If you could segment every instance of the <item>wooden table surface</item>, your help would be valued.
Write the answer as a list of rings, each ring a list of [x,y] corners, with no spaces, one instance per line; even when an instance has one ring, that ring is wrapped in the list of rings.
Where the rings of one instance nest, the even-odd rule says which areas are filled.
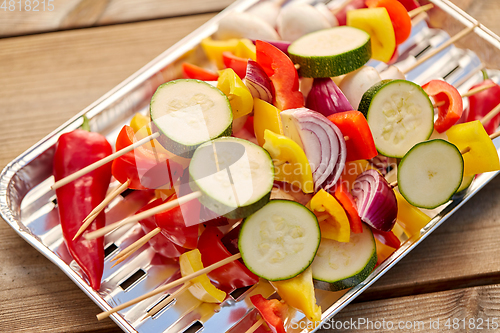
[[[0,167],[4,167],[7,163],[184,36],[208,20],[232,0],[146,0],[55,0],[53,11],[25,12],[0,10],[0,37],[0,64]],[[357,300],[336,316],[336,321],[363,318],[373,321],[423,321],[428,332],[429,323],[440,318],[442,331],[449,331],[441,324],[449,318],[484,320],[500,317],[500,203],[500,178],[496,178]],[[121,332],[111,319],[98,322],[94,316],[101,310],[55,266],[18,236],[6,223],[0,223],[0,332]],[[498,0],[455,0],[455,2],[495,32],[500,33]],[[484,329],[471,331],[490,332],[483,324]],[[359,330],[373,333],[377,329]]]

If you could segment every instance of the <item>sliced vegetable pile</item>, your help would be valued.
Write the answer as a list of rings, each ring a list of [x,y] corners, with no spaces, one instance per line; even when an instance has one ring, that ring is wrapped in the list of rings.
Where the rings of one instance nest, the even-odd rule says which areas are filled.
[[[369,0],[353,9],[334,14],[325,7],[291,3],[281,9],[271,2],[261,2],[248,12],[229,15],[223,18],[215,35],[202,41],[201,46],[212,67],[184,63],[182,67],[185,78],[163,83],[152,97],[149,120],[138,114],[120,133],[115,146],[119,150],[152,133],[159,133],[157,139],[126,154],[81,179],[58,189],[59,207],[64,236],[73,256],[85,272],[93,288],[98,291],[103,260],[102,239],[87,244],[83,239],[72,240],[73,230],[104,197],[112,171],[115,179],[135,190],[155,189],[157,198],[140,211],[145,211],[189,194],[200,193],[196,198],[140,221],[145,231],[159,230],[149,242],[157,252],[168,258],[178,258],[182,275],[187,276],[240,252],[242,258],[193,279],[184,286],[201,302],[221,303],[230,291],[259,283],[259,277],[270,281],[283,301],[267,300],[259,294],[250,299],[272,332],[285,332],[288,305],[300,311],[311,321],[321,321],[321,308],[316,305],[314,287],[335,292],[361,283],[381,263],[400,247],[402,240],[417,235],[431,219],[418,208],[432,209],[447,203],[457,191],[466,189],[476,174],[500,169],[497,151],[480,122],[472,120],[485,115],[484,106],[472,102],[467,117],[462,116],[462,97],[454,87],[438,79],[421,86],[406,80],[398,70],[388,79],[366,64],[371,59],[389,62],[397,52],[396,48],[410,36],[411,21],[404,5],[395,0]],[[56,152],[54,173],[57,180],[112,151],[96,133],[75,132],[61,136]],[[447,135],[448,140],[429,140],[434,130]],[[70,143],[89,151],[83,161]],[[92,231],[105,223],[102,213],[92,224]],[[500,118],[494,118],[490,126],[496,129]],[[92,201],[80,201],[84,196],[92,196]]]

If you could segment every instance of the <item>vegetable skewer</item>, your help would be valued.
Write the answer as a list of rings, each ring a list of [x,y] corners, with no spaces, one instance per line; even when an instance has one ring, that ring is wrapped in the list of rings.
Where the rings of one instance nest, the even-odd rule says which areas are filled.
[[[461,150],[460,149],[460,154],[463,155],[469,152],[470,152],[471,148],[467,146]],[[496,132],[488,136],[492,140],[500,136],[500,130]],[[390,183],[390,186],[394,188],[394,187],[398,186],[398,181],[393,181],[395,182]],[[498,108],[499,110],[497,111],[495,110],[493,111],[500,112],[500,104]]]

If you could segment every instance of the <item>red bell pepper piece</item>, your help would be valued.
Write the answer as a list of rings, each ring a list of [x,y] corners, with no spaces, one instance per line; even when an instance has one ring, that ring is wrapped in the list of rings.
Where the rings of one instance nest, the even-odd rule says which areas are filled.
[[[149,239],[149,243],[156,252],[165,257],[170,258],[177,258],[186,251],[183,247],[179,246],[174,243],[162,233],[159,233],[150,240]],[[155,216],[151,216],[139,221],[145,233],[148,233],[157,228]],[[153,208],[163,203],[164,201],[160,199],[156,199],[138,211],[137,213]]]
[[[398,0],[405,8],[408,12],[415,9],[420,7],[419,3],[415,0]]]
[[[494,85],[493,87],[480,92],[468,97],[469,99],[469,107],[465,115],[465,121],[468,122],[476,120],[480,120],[485,116],[500,103],[500,86],[487,77],[486,71],[483,71],[484,81],[470,88],[470,90],[480,87]],[[494,133],[500,124],[500,115],[496,115],[492,120],[485,124],[485,129],[488,134]]]
[[[395,32],[396,44],[398,45],[404,42],[410,36],[412,27],[411,19],[408,14],[406,9],[403,4],[396,0],[367,0],[366,3],[369,8],[380,7],[386,8],[392,23]]]
[[[235,56],[234,54],[228,51],[222,53],[223,62],[226,68],[230,68],[233,69],[236,74],[242,79],[246,76],[246,71],[248,60],[240,57]]]
[[[298,73],[289,57],[276,47],[266,42],[257,39],[256,44],[256,59],[258,64],[262,66],[264,70],[271,80],[275,90],[275,94],[273,103],[278,109],[283,110],[304,107],[304,99],[303,95],[299,90],[299,86]]]
[[[333,195],[339,202],[346,212],[350,223],[350,228],[353,233],[363,233],[362,222],[358,213],[354,199],[349,191],[345,182],[338,182],[335,188]]]
[[[274,299],[268,300],[260,294],[257,294],[250,297],[251,302],[259,312],[272,332],[275,333],[286,333],[284,326],[284,322],[288,311],[288,306],[278,300]]]
[[[441,134],[453,126],[461,117],[463,110],[463,104],[461,95],[456,88],[444,81],[440,80],[432,80],[422,86],[422,88],[429,96],[433,97],[436,104],[444,101],[444,104],[438,107],[438,118],[434,125],[435,130]]]
[[[199,217],[200,207],[199,202],[194,200],[155,215],[156,225],[162,229],[162,233],[170,240],[174,243],[185,248],[192,249],[196,248],[198,237],[198,224],[188,226],[186,222],[187,217],[183,214],[183,206],[185,205],[189,207],[186,211],[190,209],[197,210],[197,218]],[[174,194],[161,203],[176,199],[178,195]]]
[[[370,159],[378,155],[378,153],[376,149],[372,134],[368,124],[362,113],[358,111],[347,111],[343,112],[339,112],[331,115],[327,118],[331,121],[339,128],[343,135],[349,137],[346,141],[347,155],[346,162],[363,159]]]
[[[211,280],[215,281],[218,285],[217,287],[229,293],[235,289],[250,286],[256,284],[260,279],[248,269],[244,264],[237,260],[216,269],[207,274]],[[223,235],[217,227],[207,227],[198,240],[198,249],[200,250],[204,267],[208,266],[231,256],[231,254],[224,246],[221,241]]]
[[[156,153],[143,147],[139,147],[115,159],[112,165],[112,174],[120,183],[124,183],[128,180],[130,180],[129,188],[138,190],[164,188],[170,188],[173,183],[182,175],[183,169],[181,165],[171,160],[164,154],[160,152]],[[120,150],[134,143],[134,131],[132,127],[125,125],[120,132],[116,141],[116,151]]]
[[[185,78],[202,80],[203,81],[217,81],[219,76],[219,75],[213,72],[198,66],[189,63],[183,62],[182,67]]]
[[[393,248],[397,249],[399,248],[401,244],[399,239],[395,236],[393,232],[391,231],[386,232],[378,230],[374,228],[371,228],[372,231],[375,238],[381,243]]]
[[[71,255],[86,274],[90,285],[95,290],[99,290],[104,266],[104,237],[92,240],[87,240],[81,236],[74,241],[73,240],[83,221],[94,208],[104,200],[111,178],[111,164],[109,163],[57,189],[56,193],[60,220],[64,239]],[[61,179],[87,166],[108,156],[112,153],[112,149],[105,137],[97,133],[93,133],[82,130],[77,130],[61,135],[58,140],[54,156],[53,173],[56,181]],[[86,230],[94,231],[105,226],[105,215],[102,211]]]

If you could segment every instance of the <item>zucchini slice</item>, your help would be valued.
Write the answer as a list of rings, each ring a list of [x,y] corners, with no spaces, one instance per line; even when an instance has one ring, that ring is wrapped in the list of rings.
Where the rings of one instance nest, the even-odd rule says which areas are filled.
[[[363,224],[363,233],[351,234],[350,242],[344,243],[322,238],[321,243],[316,256],[312,265],[314,283],[315,287],[323,290],[334,291],[338,291],[355,286],[363,281],[373,270],[377,261],[376,246],[374,238],[370,228]]]
[[[253,273],[270,281],[276,281],[290,279],[303,272],[313,261],[319,246],[321,236],[317,218],[310,210],[297,202],[285,200],[272,200],[258,211],[245,219],[241,227],[238,246],[245,264]]]
[[[269,200],[274,180],[274,166],[271,158],[266,150],[246,140],[230,137],[223,137],[200,145],[194,154],[189,165],[190,185],[193,191],[200,191],[204,194],[198,199],[202,204],[213,211],[228,218],[236,219],[246,217],[264,206]]]
[[[398,183],[399,191],[408,202],[417,207],[431,209],[439,206],[447,202],[456,192],[461,185],[464,167],[462,155],[456,146],[442,139],[436,139],[420,143],[414,146],[405,156],[401,161],[398,168]]]
[[[288,49],[289,56],[293,62],[300,65],[298,72],[300,76],[305,77],[321,78],[337,76],[349,73],[361,67],[369,61],[371,57],[371,50],[370,35],[362,30],[356,28],[345,26],[340,26],[310,33],[300,38],[291,44]]]
[[[463,178],[460,186],[456,192],[457,193],[459,193],[469,188],[476,176],[477,175],[466,175],[468,176],[463,176]]]
[[[230,104],[225,94],[218,89],[203,81],[190,79],[181,79],[168,82],[159,86],[151,100],[150,109],[153,131],[159,131],[161,135],[158,140],[167,150],[177,155],[185,157],[191,157],[197,147],[204,142],[223,136],[228,136],[232,133],[231,129],[233,117]]]
[[[377,150],[383,155],[396,158],[402,158],[415,144],[429,139],[434,127],[434,109],[428,96],[418,84],[404,80],[384,80],[372,86],[365,92],[357,109],[364,114],[371,129]]]

